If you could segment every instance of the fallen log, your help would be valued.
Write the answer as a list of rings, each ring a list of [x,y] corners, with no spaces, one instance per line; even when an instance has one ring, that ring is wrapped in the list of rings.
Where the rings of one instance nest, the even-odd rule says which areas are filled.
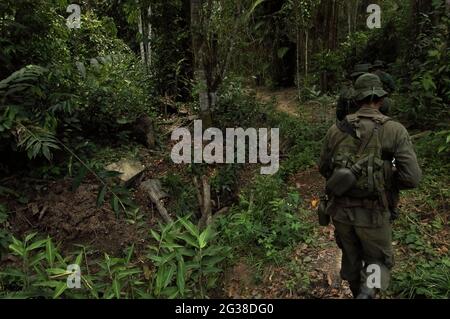
[[[168,223],[174,222],[173,221],[163,204],[160,201],[162,197],[161,198],[162,191],[157,187],[157,183],[153,180],[148,180],[143,182],[140,186],[140,188],[146,192],[149,196],[151,200],[156,207],[159,213],[164,220]]]

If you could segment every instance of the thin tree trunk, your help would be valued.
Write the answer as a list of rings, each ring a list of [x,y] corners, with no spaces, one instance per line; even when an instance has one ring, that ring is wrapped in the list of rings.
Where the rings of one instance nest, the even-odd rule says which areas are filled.
[[[148,22],[147,29],[147,42],[148,40],[147,47],[147,55],[148,67],[151,65],[152,61],[152,49],[151,44],[152,32],[151,17],[152,15],[151,6],[149,5],[147,13]]]
[[[211,189],[209,181],[207,175],[201,175],[201,185],[195,175],[193,178],[193,182],[196,189],[197,199],[199,203],[200,211],[201,215],[199,220],[198,225],[200,229],[204,229],[206,227],[211,223],[212,219],[211,195]]]
[[[301,97],[301,93],[300,74],[300,40],[300,31],[298,26],[297,24],[296,33],[296,72],[297,84],[298,98],[300,101]]]
[[[143,40],[143,34],[142,19],[142,15],[140,9],[139,12],[139,18],[138,27],[139,33],[141,37],[140,46],[140,50],[142,62],[144,63],[144,65],[146,64],[145,51]]]
[[[211,188],[209,183],[208,178],[205,174],[203,177],[202,175],[203,196],[203,209],[204,207],[202,219],[200,221],[200,228],[204,228],[210,224],[212,220],[211,198]]]
[[[347,3],[347,14],[348,30],[348,35],[350,36],[352,32],[351,23],[352,14],[350,13],[352,12],[351,9],[351,3],[349,0]]]
[[[192,46],[194,57],[194,75],[195,81],[200,87],[199,97],[200,103],[200,116],[203,122],[203,128],[206,129],[212,125],[212,118],[210,104],[211,106],[212,99],[208,93],[206,76],[204,68],[202,46],[202,34],[203,30],[201,27],[201,13],[203,1],[201,0],[190,0],[191,8],[191,24]]]
[[[309,64],[308,58],[309,60],[308,54],[308,50],[309,36],[309,32],[306,28],[305,33],[305,68],[305,85],[309,84],[308,83],[308,62]]]
[[[354,0],[353,11],[352,15],[353,25],[353,32],[355,32],[357,31],[358,21],[358,16],[359,4],[360,6],[359,0]]]

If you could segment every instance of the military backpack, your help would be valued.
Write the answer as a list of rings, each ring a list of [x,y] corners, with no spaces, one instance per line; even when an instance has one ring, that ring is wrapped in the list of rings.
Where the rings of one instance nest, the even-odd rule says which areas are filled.
[[[382,207],[388,208],[386,196],[386,187],[385,162],[382,157],[382,147],[380,137],[380,131],[383,125],[391,119],[381,114],[370,117],[366,115],[351,114],[347,116],[345,121],[342,121],[338,127],[346,133],[340,141],[335,145],[331,161],[333,173],[327,182],[327,192],[336,197],[342,197],[378,201],[380,202]],[[363,119],[369,119],[374,123],[373,128],[367,131]],[[360,136],[362,129],[366,129],[365,137]]]

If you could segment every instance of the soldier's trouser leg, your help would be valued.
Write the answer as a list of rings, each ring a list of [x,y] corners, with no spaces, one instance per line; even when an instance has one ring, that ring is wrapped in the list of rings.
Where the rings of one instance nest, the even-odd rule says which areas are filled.
[[[338,246],[342,251],[341,273],[341,278],[349,282],[352,293],[355,298],[359,294],[361,283],[361,274],[363,267],[363,255],[362,246],[355,230],[354,226],[333,221],[335,228],[335,232],[336,242]]]
[[[336,240],[338,245],[342,250],[342,258],[341,275],[342,279],[349,281],[353,294],[356,290],[354,287],[359,281],[361,290],[370,292],[373,287],[380,288],[384,290],[388,287],[390,278],[390,270],[393,266],[393,262],[391,224],[387,223],[381,227],[375,228],[356,227],[351,225],[344,224],[334,221],[336,232]],[[369,282],[369,287],[366,283]]]
[[[388,288],[390,280],[390,271],[394,263],[393,259],[392,238],[392,231],[390,223],[385,223],[384,225],[378,228],[371,228],[355,227],[356,233],[361,243],[363,252],[364,270],[362,274],[362,289],[381,288],[381,290],[385,290]]]

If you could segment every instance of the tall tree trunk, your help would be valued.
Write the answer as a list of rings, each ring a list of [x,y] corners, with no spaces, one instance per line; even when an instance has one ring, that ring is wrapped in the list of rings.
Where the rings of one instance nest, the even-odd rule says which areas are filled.
[[[148,66],[150,69],[150,67],[152,63],[152,50],[151,43],[152,33],[151,16],[152,14],[151,7],[149,4],[147,14],[147,22],[148,20],[147,27],[147,56]]]
[[[309,60],[308,52],[309,34],[309,33],[308,29],[305,29],[305,63],[304,67],[305,71],[305,85],[308,85],[308,69],[309,67],[308,62],[309,64],[308,58]]]
[[[348,32],[348,36],[350,36],[352,32],[351,22],[352,16],[351,11],[352,13],[351,3],[349,0],[347,3],[347,16]]]
[[[323,24],[323,28],[321,33],[321,37],[323,44],[321,48],[322,51],[332,51],[336,50],[338,42],[338,20],[339,15],[340,3],[338,0],[329,0],[325,1],[322,1],[319,8],[318,15],[316,18],[316,23],[320,24],[321,23]],[[326,69],[324,69],[321,74],[321,91],[326,93],[329,89],[329,84],[333,82],[331,77],[334,76]]]
[[[353,31],[355,32],[357,31],[358,21],[358,12],[359,10],[360,2],[359,0],[355,0],[353,16]]]
[[[140,44],[140,48],[141,58],[145,66],[147,72],[151,71],[150,70],[151,58],[151,32],[152,32],[150,19],[151,17],[151,7],[149,6],[148,8],[140,7],[139,12],[139,18],[138,27],[141,38]]]
[[[141,37],[140,46],[140,50],[141,58],[143,63],[147,68],[146,60],[145,49],[143,39],[143,29],[142,14],[140,10],[139,12],[139,18],[138,27],[139,33]]]
[[[212,114],[210,105],[212,100],[208,92],[208,88],[204,66],[202,48],[204,35],[202,36],[203,30],[201,24],[201,12],[203,4],[203,0],[190,0],[191,10],[191,26],[192,48],[194,59],[194,77],[195,81],[200,87],[199,97],[200,103],[200,115],[203,122],[203,128],[206,129],[212,125]]]
[[[300,44],[301,39],[299,27],[297,21],[296,34],[296,73],[297,91],[299,101],[301,98],[301,92],[300,73],[300,66],[301,60],[300,62],[301,48],[301,42]]]

